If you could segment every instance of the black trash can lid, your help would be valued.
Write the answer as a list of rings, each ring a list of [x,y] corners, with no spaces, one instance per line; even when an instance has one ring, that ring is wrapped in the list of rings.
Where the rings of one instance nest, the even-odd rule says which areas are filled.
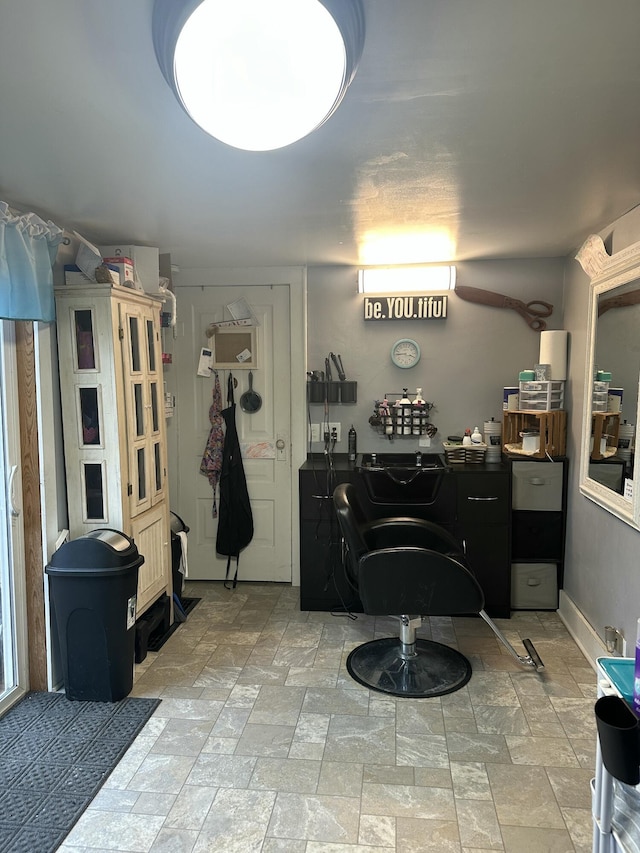
[[[52,555],[50,562],[44,569],[49,574],[68,574],[82,572],[97,574],[114,574],[140,566],[144,561],[144,557],[140,555],[133,540],[120,531],[105,528],[91,531],[85,535],[64,544]]]
[[[132,540],[120,531],[106,529],[98,529],[91,531],[82,538],[100,540],[111,547],[115,550],[121,552],[135,546]]]
[[[189,528],[178,514],[170,510],[170,525],[171,533],[175,534],[179,532],[189,533]]]

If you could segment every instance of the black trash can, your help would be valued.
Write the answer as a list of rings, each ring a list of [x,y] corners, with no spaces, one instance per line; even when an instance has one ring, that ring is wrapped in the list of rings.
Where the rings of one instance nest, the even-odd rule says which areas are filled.
[[[45,569],[50,578],[51,594],[57,624],[66,695],[69,700],[116,702],[130,694],[133,684],[133,674],[138,571],[144,560],[131,539],[121,532],[109,529],[98,529],[62,545],[54,554]]]

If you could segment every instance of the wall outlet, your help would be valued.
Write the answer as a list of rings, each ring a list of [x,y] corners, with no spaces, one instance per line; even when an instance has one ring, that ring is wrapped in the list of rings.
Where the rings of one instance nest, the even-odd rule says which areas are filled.
[[[605,642],[605,646],[608,653],[619,656],[626,656],[626,642],[622,631],[618,628],[608,625],[604,628]]]
[[[320,424],[310,424],[308,432],[308,440],[310,439],[311,442],[316,442],[320,441]]]
[[[337,422],[329,422],[329,428],[331,436],[333,436],[333,430],[336,429],[336,436],[338,443],[341,439],[341,423]]]

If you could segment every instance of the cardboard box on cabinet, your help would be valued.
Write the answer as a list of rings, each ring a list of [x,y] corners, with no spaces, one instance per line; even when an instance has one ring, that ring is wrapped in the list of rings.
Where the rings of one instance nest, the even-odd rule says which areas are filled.
[[[65,264],[64,269],[65,285],[74,285],[85,286],[89,284],[97,284],[95,278],[90,278],[82,272],[78,266],[74,264]],[[112,283],[116,284],[120,284],[120,274],[119,269],[112,265],[106,264],[105,265],[111,277]]]
[[[101,247],[103,257],[122,257],[131,259],[134,269],[134,279],[146,293],[159,294],[159,249],[157,248],[121,244]]]
[[[135,282],[133,261],[127,257],[115,256],[103,258],[104,262],[108,267],[117,271],[118,279],[117,283],[123,286],[133,287]]]

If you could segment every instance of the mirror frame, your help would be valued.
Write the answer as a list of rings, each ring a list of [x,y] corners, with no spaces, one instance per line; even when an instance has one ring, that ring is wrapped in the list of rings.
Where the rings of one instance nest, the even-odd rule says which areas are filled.
[[[579,487],[582,494],[636,529],[640,529],[640,464],[634,464],[633,483],[633,496],[630,500],[589,477],[590,445],[592,430],[592,398],[591,389],[594,369],[599,296],[635,279],[640,279],[640,241],[613,255],[609,255],[602,239],[597,235],[590,235],[577,254],[576,259],[590,278],[590,295],[587,334],[587,346],[585,366],[582,435]],[[639,370],[638,403],[636,412],[627,415],[635,415],[635,429],[634,447],[638,446],[639,437],[640,387],[640,374]]]

